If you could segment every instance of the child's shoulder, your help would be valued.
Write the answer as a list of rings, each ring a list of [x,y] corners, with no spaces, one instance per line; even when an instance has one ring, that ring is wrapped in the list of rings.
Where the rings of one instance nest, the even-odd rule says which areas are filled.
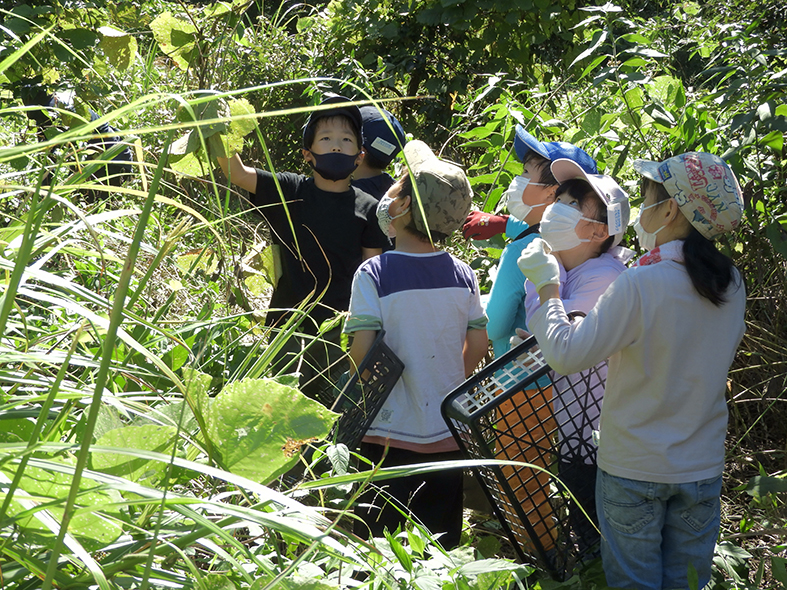
[[[290,172],[280,172],[272,173],[266,170],[257,168],[256,171],[257,176],[256,191],[258,198],[262,198],[266,197],[279,199],[279,186],[285,195],[291,195],[303,188],[314,184],[312,178],[302,174]]]
[[[376,211],[379,200],[367,192],[351,184],[350,189],[353,194],[353,197],[356,204],[356,209],[363,210],[372,208]]]

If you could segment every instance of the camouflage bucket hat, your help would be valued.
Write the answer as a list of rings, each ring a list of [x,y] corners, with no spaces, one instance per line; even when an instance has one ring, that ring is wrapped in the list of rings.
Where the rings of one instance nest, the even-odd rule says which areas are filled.
[[[430,231],[435,231],[448,235],[460,227],[470,211],[473,193],[465,173],[459,166],[439,159],[423,141],[413,140],[405,144],[403,152],[411,173],[418,195],[414,195],[411,207],[416,228],[423,233],[427,233],[427,224]],[[422,206],[426,219],[425,224],[421,212]],[[420,197],[421,208],[416,201]]]
[[[641,160],[635,160],[632,165],[640,174],[663,185],[669,195],[676,200],[682,212],[696,229],[707,239],[712,240],[737,228],[741,222],[744,205],[742,191],[734,174],[727,164],[717,156],[702,152],[688,152],[660,162]]]

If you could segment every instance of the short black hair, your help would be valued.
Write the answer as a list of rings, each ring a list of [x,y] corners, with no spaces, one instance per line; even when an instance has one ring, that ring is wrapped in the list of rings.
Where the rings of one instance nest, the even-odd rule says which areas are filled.
[[[372,153],[368,150],[365,151],[364,161],[368,167],[375,169],[383,170],[389,166],[390,162],[384,162],[379,159]]]
[[[523,161],[523,165],[532,164],[540,170],[540,175],[538,179],[532,179],[536,182],[539,182],[549,186],[555,186],[559,184],[551,171],[551,161],[532,150],[529,150]]]

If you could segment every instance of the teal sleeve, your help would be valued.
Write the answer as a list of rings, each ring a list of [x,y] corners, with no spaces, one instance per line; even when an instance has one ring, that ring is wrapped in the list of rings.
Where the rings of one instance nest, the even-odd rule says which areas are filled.
[[[507,237],[511,238],[515,238],[528,228],[528,224],[523,221],[517,219],[511,215],[509,215],[506,225],[505,233]]]

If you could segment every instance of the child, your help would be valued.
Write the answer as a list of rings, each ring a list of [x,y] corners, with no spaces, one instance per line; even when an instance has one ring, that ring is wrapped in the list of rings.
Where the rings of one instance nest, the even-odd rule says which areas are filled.
[[[659,162],[635,161],[634,166],[643,176],[644,202],[634,225],[641,245],[649,252],[618,277],[583,320],[571,325],[559,296],[559,264],[539,240],[523,251],[519,266],[538,289],[541,306],[529,319],[529,326],[538,339],[546,361],[564,375],[587,368],[609,357],[609,372],[601,416],[596,497],[602,540],[602,560],[609,586],[641,589],[688,588],[689,565],[697,572],[699,589],[707,585],[720,522],[720,493],[725,449],[727,373],[743,334],[746,297],[741,278],[732,261],[717,250],[711,240],[739,226],[743,206],[741,190],[731,170],[715,155],[691,152]]]
[[[516,155],[523,163],[523,174],[514,178],[504,196],[511,216],[497,221],[497,227],[501,232],[504,222],[506,233],[517,237],[504,248],[498,264],[498,271],[485,309],[489,320],[487,328],[497,358],[509,350],[511,337],[515,336],[516,328],[526,326],[525,289],[523,276],[517,265],[517,259],[524,248],[539,235],[539,224],[546,208],[553,200],[558,183],[550,169],[552,159],[567,158],[576,162],[581,170],[594,174],[597,170],[595,161],[582,149],[565,142],[541,142],[517,124],[514,145]],[[549,405],[544,403],[523,420],[515,408],[522,406],[531,395],[521,392],[501,404],[502,423],[514,438],[522,440],[529,431],[536,440],[520,452],[516,445],[510,445],[500,451],[497,458],[530,463],[546,468],[550,467],[538,448],[551,446],[551,439],[556,429]],[[555,534],[552,508],[547,492],[550,477],[547,472],[532,470],[532,477],[524,475],[525,484],[519,489],[517,498],[522,502],[528,495],[529,503],[523,506],[536,539],[519,538],[528,551],[535,549],[534,542],[540,544],[542,550],[548,551],[554,547]],[[469,217],[463,229],[465,234],[479,231],[488,232],[483,217],[474,219]],[[505,478],[516,477],[517,468],[507,466],[502,469]],[[519,518],[512,511],[509,518]]]
[[[388,449],[383,466],[462,459],[457,446],[440,414],[441,400],[470,374],[487,350],[486,318],[481,307],[477,279],[469,266],[433,245],[460,227],[470,208],[472,193],[467,177],[458,166],[439,160],[422,141],[410,141],[403,150],[411,172],[398,180],[380,202],[378,213],[382,229],[395,228],[396,248],[362,264],[354,276],[349,318],[344,331],[353,334],[350,356],[357,366],[368,351],[378,330],[385,329],[385,341],[404,363],[404,372],[364,438],[360,453],[378,465]],[[459,545],[462,520],[462,470],[457,470],[393,479],[380,484],[403,510],[408,510],[433,533],[446,533],[440,540],[446,549]],[[398,526],[404,527],[405,517],[372,489],[360,498],[355,510],[368,527],[357,527],[357,534],[379,536],[386,527],[392,534]]]
[[[395,180],[384,170],[389,167],[406,142],[404,130],[398,120],[388,111],[379,106],[362,106],[360,110],[363,121],[363,145],[365,156],[353,175],[352,182],[353,186],[371,195],[379,201],[393,184]]]
[[[463,228],[465,236],[482,231],[484,236],[491,237],[489,223],[500,233],[505,222],[506,233],[516,238],[503,249],[498,265],[498,272],[489,295],[486,311],[489,322],[487,328],[497,358],[510,349],[510,337],[515,335],[515,329],[526,325],[524,281],[516,263],[521,252],[532,240],[538,237],[539,225],[546,206],[552,202],[558,183],[550,171],[550,162],[564,157],[574,161],[584,171],[594,175],[597,171],[596,163],[585,151],[571,144],[563,142],[541,142],[517,124],[514,142],[515,152],[524,165],[522,174],[514,178],[504,196],[511,217],[503,216],[496,220],[484,220],[482,215],[469,216]]]
[[[573,160],[557,159],[551,165],[552,174],[560,183],[553,202],[545,211],[541,223],[541,235],[558,260],[560,271],[559,291],[566,312],[587,314],[606,289],[623,271],[633,252],[618,246],[629,222],[630,209],[627,195],[610,176],[585,173]],[[596,523],[594,485],[596,473],[595,446],[592,440],[592,433],[598,422],[607,369],[603,362],[595,369],[564,376],[553,374],[554,390],[553,408],[561,442],[558,459],[558,475],[591,519]],[[583,513],[570,504],[570,519],[581,550],[597,544],[598,534]],[[526,315],[530,316],[541,306],[533,282],[526,281]]]
[[[274,289],[265,325],[282,327],[291,310],[305,301],[317,303],[299,329],[306,334],[315,335],[321,323],[340,311],[348,309],[352,277],[360,262],[381,253],[387,240],[380,230],[376,215],[377,200],[350,185],[351,175],[363,159],[360,110],[345,97],[331,96],[320,104],[331,108],[313,111],[303,130],[303,158],[314,170],[312,177],[287,172],[275,174],[244,165],[238,154],[229,159],[219,158],[219,164],[232,183],[249,192],[252,204],[258,206],[271,227],[271,238],[281,258],[282,275]],[[339,328],[320,337],[338,346],[313,345],[306,357],[300,380],[303,392],[314,397],[325,383],[314,374],[329,366],[338,354]],[[281,370],[300,352],[301,343],[291,339],[277,367]]]

